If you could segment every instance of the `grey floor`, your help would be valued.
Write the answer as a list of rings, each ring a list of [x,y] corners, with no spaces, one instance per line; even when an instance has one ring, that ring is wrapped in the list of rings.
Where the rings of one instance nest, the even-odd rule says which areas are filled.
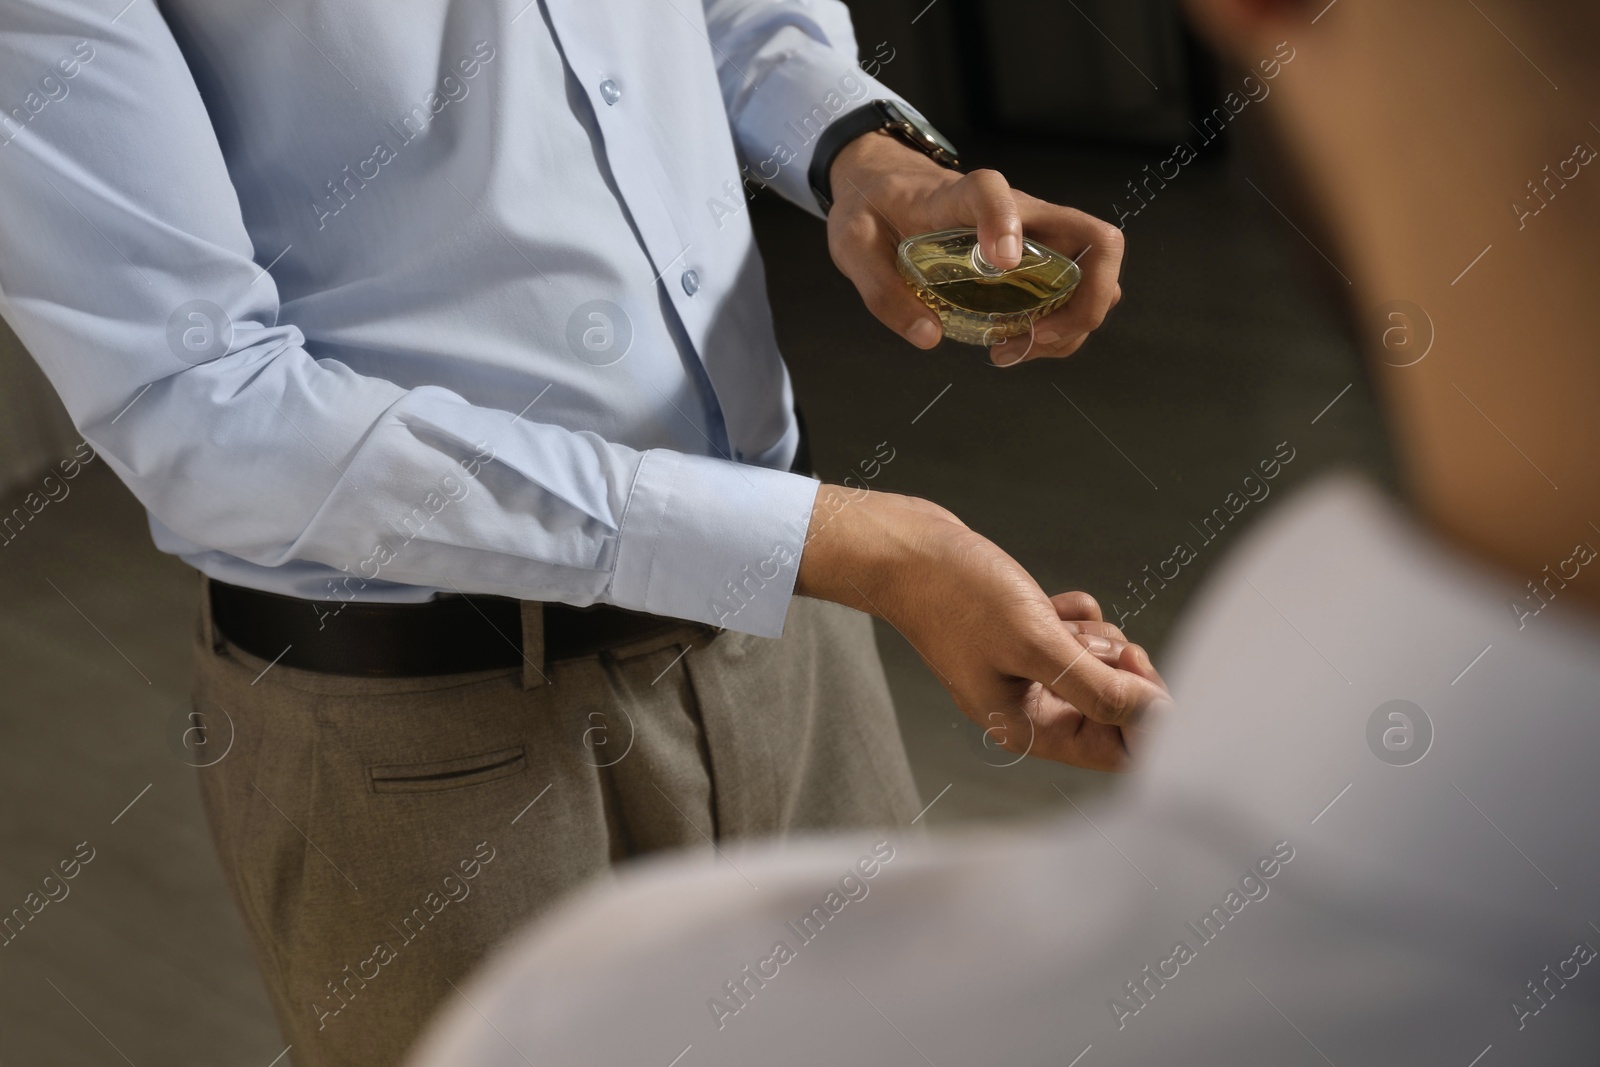
[[[1331,465],[1356,465],[1387,479],[1387,462],[1371,399],[1348,342],[1308,294],[1293,264],[1310,250],[1226,163],[1196,163],[1130,224],[1124,302],[1100,336],[1071,361],[997,371],[975,350],[951,346],[921,354],[891,337],[869,317],[828,263],[819,223],[773,204],[755,206],[780,332],[813,433],[815,457],[823,476],[840,479],[885,440],[896,452],[874,486],[937,499],[1011,552],[1052,592],[1074,587],[1132,606],[1125,584],[1153,565],[1283,440],[1297,455],[1273,485],[1279,495]],[[197,590],[190,571],[151,548],[139,508],[100,461],[0,551],[0,914],[11,910],[84,841],[95,851],[62,900],[51,903],[0,954],[0,1065],[269,1065],[282,1049],[206,837],[191,771],[169,747],[172,723],[186,711],[188,646]],[[1107,787],[1104,777],[1031,761],[1001,768],[902,638],[881,626],[879,636],[930,823],[1037,817],[1068,808],[1064,797]],[[1146,160],[1142,154],[1055,151],[993,158],[1019,187],[1100,213]],[[1159,654],[1179,607],[1260,508],[1254,506],[1130,622],[1129,633]]]

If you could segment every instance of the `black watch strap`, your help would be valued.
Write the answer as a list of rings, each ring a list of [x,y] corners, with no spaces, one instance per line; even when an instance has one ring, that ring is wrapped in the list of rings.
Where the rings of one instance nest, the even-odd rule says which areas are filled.
[[[827,214],[833,202],[830,175],[832,163],[845,146],[859,137],[881,130],[896,136],[906,143],[924,152],[936,161],[953,169],[959,169],[959,162],[952,148],[929,128],[923,133],[926,124],[913,121],[891,100],[875,100],[832,121],[819,135],[808,172],[808,181],[823,213]]]

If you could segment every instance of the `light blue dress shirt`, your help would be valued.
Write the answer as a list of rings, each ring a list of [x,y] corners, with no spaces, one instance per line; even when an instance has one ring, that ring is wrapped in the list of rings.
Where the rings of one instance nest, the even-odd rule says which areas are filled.
[[[146,506],[155,543],[218,580],[310,599],[412,601],[457,591],[624,607],[775,637],[783,625],[817,483],[788,471],[798,442],[789,378],[777,348],[744,192],[758,180],[815,213],[805,177],[818,131],[833,117],[870,98],[900,99],[860,70],[846,10],[830,0],[410,0],[402,5],[356,0],[0,0],[0,311],[57,387],[78,427]]]

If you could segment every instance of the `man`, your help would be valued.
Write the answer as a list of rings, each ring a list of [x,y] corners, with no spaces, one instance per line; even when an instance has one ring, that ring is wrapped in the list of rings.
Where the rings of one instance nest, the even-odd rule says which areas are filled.
[[[889,619],[925,654],[966,711],[997,735],[1036,736],[1035,754],[1103,768],[1126,762],[1126,729],[1162,694],[1143,654],[1067,595],[1052,602],[1008,556],[932,504],[813,481],[763,294],[763,275],[743,206],[747,189],[764,183],[827,220],[832,255],[884,323],[924,349],[940,340],[937,320],[898,279],[892,258],[899,235],[973,224],[991,262],[1016,263],[1022,231],[1081,258],[1086,280],[1067,309],[1040,322],[1026,358],[1069,355],[1116,301],[1120,238],[1112,226],[1011,190],[995,172],[958,173],[951,149],[911,107],[857,67],[849,22],[840,4],[722,0],[705,4],[501,0],[472,4],[172,3],[8,0],[0,9],[4,45],[0,287],[6,319],[51,377],[84,435],[148,508],[154,541],[204,573],[192,735],[211,827],[297,1064],[390,1063],[485,947],[567,889],[629,854],[797,829],[906,823],[919,805],[862,609]]]
[[[1042,831],[992,833],[921,850],[897,835],[858,834],[778,854],[733,851],[714,871],[685,864],[656,872],[533,931],[463,994],[416,1062],[420,1067],[590,1063],[959,1065],[1248,1064],[1592,1064],[1600,1050],[1600,774],[1600,365],[1592,358],[1600,311],[1589,290],[1600,271],[1600,185],[1595,174],[1598,13],[1592,5],[1192,0],[1197,21],[1255,78],[1285,40],[1299,58],[1275,86],[1273,120],[1320,213],[1317,246],[1345,275],[1362,318],[1412,496],[1413,518],[1346,475],[1283,504],[1213,578],[1185,623],[1171,678],[1181,707],[1126,793]]]

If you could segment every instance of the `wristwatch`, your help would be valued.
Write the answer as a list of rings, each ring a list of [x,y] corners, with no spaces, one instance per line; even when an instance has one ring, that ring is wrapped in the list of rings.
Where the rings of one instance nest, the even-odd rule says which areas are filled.
[[[960,164],[955,147],[915,110],[890,100],[880,99],[840,116],[827,126],[818,139],[808,173],[809,184],[824,214],[830,210],[833,200],[829,173],[834,159],[845,146],[860,136],[879,131],[895,136],[946,167],[959,170]]]

